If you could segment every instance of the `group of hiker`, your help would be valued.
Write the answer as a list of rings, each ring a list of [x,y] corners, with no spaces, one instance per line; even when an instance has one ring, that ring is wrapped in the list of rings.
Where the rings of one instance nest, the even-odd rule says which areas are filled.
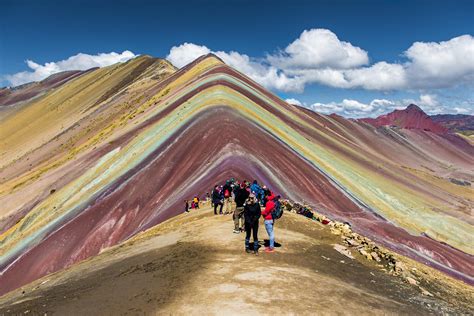
[[[200,200],[198,196],[195,196],[191,201],[191,203],[190,204],[189,200],[185,200],[185,212],[189,212],[191,208],[192,209],[199,209],[200,201]]]
[[[257,255],[259,246],[258,235],[259,221],[260,217],[264,217],[264,224],[269,237],[269,246],[265,248],[265,252],[271,253],[274,252],[275,239],[274,234],[274,228],[275,220],[281,217],[282,213],[281,203],[279,202],[280,196],[275,196],[272,191],[265,186],[260,186],[256,180],[251,183],[245,180],[240,182],[233,179],[227,180],[223,185],[216,185],[213,189],[210,197],[214,210],[214,215],[223,214],[233,214],[234,226],[233,232],[237,234],[241,232],[245,231],[245,249],[247,253],[253,253]],[[250,241],[251,234],[253,237],[253,244],[251,248]],[[235,208],[232,213],[232,202],[235,201]],[[219,213],[217,211],[219,207]]]

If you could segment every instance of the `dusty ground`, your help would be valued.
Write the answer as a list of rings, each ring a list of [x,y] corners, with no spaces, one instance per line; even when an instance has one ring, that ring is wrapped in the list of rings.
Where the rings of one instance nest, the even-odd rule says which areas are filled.
[[[244,253],[244,234],[232,234],[233,223],[230,216],[214,216],[208,208],[194,213],[181,215],[155,227],[123,244],[104,251],[98,256],[83,262],[69,269],[43,278],[0,298],[0,315],[20,314],[25,315],[89,315],[218,314],[343,314],[350,315],[373,314],[474,314],[472,307],[473,289],[466,285],[456,283],[456,291],[449,290],[442,284],[429,279],[424,285],[436,296],[432,297],[423,296],[418,288],[384,272],[376,264],[366,261],[354,251],[355,260],[350,259],[333,249],[333,245],[341,242],[340,238],[330,233],[328,227],[295,214],[287,213],[276,225],[277,242],[282,243],[276,253],[268,254],[261,252],[259,256]],[[267,237],[262,223],[259,236],[262,240]]]

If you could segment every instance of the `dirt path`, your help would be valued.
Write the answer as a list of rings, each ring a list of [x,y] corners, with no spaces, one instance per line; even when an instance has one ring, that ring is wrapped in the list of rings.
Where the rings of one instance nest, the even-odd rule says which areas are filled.
[[[96,257],[81,263],[65,271],[48,276],[0,298],[0,314],[116,315],[191,314],[207,315],[248,314],[420,314],[450,312],[460,312],[459,307],[436,298],[423,297],[416,288],[356,258],[352,260],[333,249],[333,245],[341,242],[338,237],[330,234],[328,228],[298,215],[287,213],[276,225],[277,241],[281,244],[276,253],[268,254],[261,252],[259,256],[244,253],[244,234],[232,234],[233,223],[230,216],[214,216],[209,209],[181,215],[154,228],[128,242],[105,251]],[[267,238],[264,226],[260,225],[260,239]]]

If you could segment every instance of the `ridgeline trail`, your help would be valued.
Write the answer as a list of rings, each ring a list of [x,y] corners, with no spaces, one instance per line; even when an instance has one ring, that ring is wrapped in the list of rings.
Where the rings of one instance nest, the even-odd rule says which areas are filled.
[[[385,272],[374,262],[369,262],[353,250],[354,259],[350,259],[334,249],[334,245],[341,244],[341,237],[331,234],[329,227],[299,215],[287,212],[275,225],[276,240],[280,245],[275,253],[246,254],[244,250],[244,234],[233,234],[231,216],[213,215],[209,206],[175,217],[137,235],[128,241],[103,251],[97,256],[86,260],[65,270],[49,275],[0,297],[0,314],[78,315],[205,314],[278,314],[410,314],[473,313],[469,303],[474,297],[473,289],[459,281],[448,278],[436,278],[441,273],[419,264],[419,270],[427,275],[426,286],[435,297],[425,296],[415,287]],[[261,222],[259,230],[259,238],[262,242],[268,236]]]

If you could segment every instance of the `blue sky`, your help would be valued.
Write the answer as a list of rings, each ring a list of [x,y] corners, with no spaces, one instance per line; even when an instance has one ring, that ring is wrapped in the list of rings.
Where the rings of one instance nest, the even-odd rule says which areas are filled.
[[[147,54],[170,59],[180,66],[201,52],[218,52],[224,60],[261,83],[282,97],[323,112],[334,112],[348,116],[373,116],[415,102],[429,112],[474,113],[474,61],[470,53],[474,51],[474,24],[471,20],[474,9],[474,1],[204,1],[48,1],[4,1],[0,15],[0,80],[2,85],[18,84],[31,78],[37,79],[52,72],[91,65],[104,65],[140,54]],[[91,55],[68,60],[79,53]]]

